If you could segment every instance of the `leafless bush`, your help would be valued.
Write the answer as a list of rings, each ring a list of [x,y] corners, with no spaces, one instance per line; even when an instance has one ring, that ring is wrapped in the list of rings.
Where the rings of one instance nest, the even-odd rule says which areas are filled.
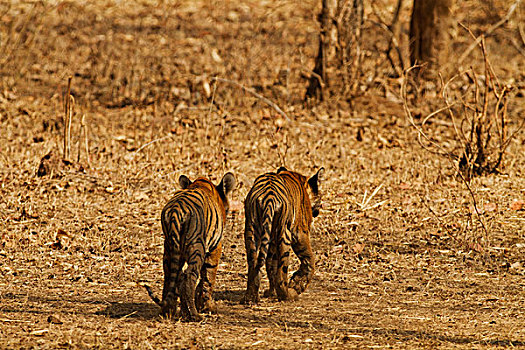
[[[443,98],[449,107],[454,100],[461,103],[462,117],[458,118],[454,113],[452,108],[447,108],[454,124],[456,135],[462,146],[462,153],[457,155],[459,160],[458,167],[468,181],[474,176],[499,172],[506,149],[514,135],[508,132],[507,108],[512,87],[500,84],[489,63],[483,42],[482,44],[485,61],[485,73],[481,82],[476,72],[472,69],[464,73],[472,83],[467,89],[466,93],[462,95],[451,95],[446,85],[443,91]]]
[[[481,75],[472,68],[455,76],[443,84],[441,96],[445,106],[429,114],[419,123],[415,121],[408,105],[406,78],[402,90],[406,115],[410,122],[418,131],[418,141],[426,150],[453,159],[457,172],[468,182],[475,176],[500,172],[503,166],[503,162],[506,149],[514,137],[523,127],[523,120],[513,132],[509,132],[508,104],[514,87],[500,83],[490,63],[483,40],[480,44],[484,60],[484,71]],[[440,122],[453,128],[453,132],[449,134],[451,139],[435,139],[430,136],[428,127],[431,119],[442,112],[447,112],[452,122]],[[465,78],[466,85],[453,83],[460,78]],[[453,85],[460,88],[452,88]]]

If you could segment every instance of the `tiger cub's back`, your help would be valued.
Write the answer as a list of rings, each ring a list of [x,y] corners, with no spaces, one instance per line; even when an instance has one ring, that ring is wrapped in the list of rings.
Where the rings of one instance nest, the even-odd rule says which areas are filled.
[[[261,268],[265,264],[270,284],[268,295],[276,294],[280,300],[294,299],[305,290],[313,274],[315,261],[310,243],[310,231],[313,218],[318,215],[321,204],[319,185],[324,169],[322,168],[310,178],[280,167],[277,172],[264,174],[257,178],[245,201],[245,245],[247,254],[248,270],[248,284],[244,302],[258,302],[259,298],[258,293]],[[301,266],[288,284],[287,278],[289,253],[290,246],[301,261]]]
[[[168,202],[162,211],[161,222],[164,235],[164,255],[163,259],[164,277],[164,284],[161,302],[157,300],[148,288],[148,293],[162,308],[163,314],[170,316],[176,314],[178,297],[180,297],[182,317],[186,320],[194,321],[203,319],[197,311],[215,311],[212,295],[216,273],[222,251],[222,237],[226,213],[229,207],[227,195],[235,186],[236,180],[232,173],[227,173],[222,179],[220,184],[216,186],[208,179],[201,177],[192,182],[184,175],[180,177],[179,182],[182,189],[176,193]],[[200,276],[200,281],[195,294],[195,283]]]
[[[214,250],[221,239],[227,210],[229,205],[227,199],[220,196],[212,183],[208,180],[204,178],[198,178],[192,183],[187,185],[182,182],[183,189],[176,192],[162,210],[161,219],[162,228],[166,239],[172,239],[182,253],[188,248],[191,243],[201,239],[203,240],[204,251],[207,253]],[[181,176],[181,182],[186,181]]]

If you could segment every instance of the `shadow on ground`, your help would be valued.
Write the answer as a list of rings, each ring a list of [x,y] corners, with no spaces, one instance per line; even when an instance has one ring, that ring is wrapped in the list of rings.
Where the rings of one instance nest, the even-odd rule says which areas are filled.
[[[159,317],[160,310],[158,306],[152,303],[146,303],[142,302],[138,303],[129,303],[113,302],[104,309],[98,311],[94,313],[97,315],[101,315],[106,316],[110,318],[123,318],[146,319],[153,319]]]
[[[244,295],[245,290],[223,290],[225,291],[220,291],[214,292],[214,298],[215,300],[226,301],[234,303],[240,303],[241,300]]]

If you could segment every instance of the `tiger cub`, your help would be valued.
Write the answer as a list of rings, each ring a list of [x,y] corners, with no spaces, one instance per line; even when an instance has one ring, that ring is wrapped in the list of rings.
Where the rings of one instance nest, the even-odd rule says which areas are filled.
[[[170,317],[176,314],[178,297],[180,297],[180,309],[182,318],[186,321],[201,321],[202,317],[197,310],[205,312],[216,311],[212,295],[217,270],[223,247],[221,242],[226,214],[229,207],[227,196],[236,185],[236,180],[233,174],[227,172],[222,179],[219,185],[215,186],[210,180],[200,177],[193,182],[187,177],[183,175],[179,178],[179,183],[182,189],[176,192],[162,210],[161,221],[164,237],[164,255],[163,259],[164,281],[162,296],[162,301],[155,297],[149,287],[145,286],[150,296],[162,309],[162,314]],[[196,281],[200,276],[200,281],[195,291]]]
[[[313,275],[315,266],[314,256],[310,243],[310,234],[313,217],[318,216],[321,205],[321,196],[319,192],[319,184],[325,168],[321,168],[309,179],[296,172],[289,171],[282,166],[277,171],[261,175],[256,180],[245,200],[245,231],[244,236],[248,267],[248,281],[246,293],[242,301],[246,303],[257,303],[259,299],[259,292],[261,268],[265,264],[270,286],[266,296],[277,295],[279,300],[293,300],[306,289]],[[290,246],[300,260],[300,266],[288,283],[288,269],[290,250]]]

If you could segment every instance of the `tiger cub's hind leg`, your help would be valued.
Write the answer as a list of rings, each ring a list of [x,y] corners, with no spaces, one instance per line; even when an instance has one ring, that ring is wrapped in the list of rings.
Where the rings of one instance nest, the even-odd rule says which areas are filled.
[[[181,314],[184,321],[201,321],[203,318],[198,312],[195,305],[195,292],[196,282],[199,276],[200,271],[203,264],[204,248],[201,244],[194,244],[188,248],[191,253],[188,262],[188,266],[184,272],[182,277],[181,290]]]
[[[218,247],[207,255],[201,270],[199,286],[197,286],[196,297],[196,306],[198,311],[203,312],[216,312],[216,306],[213,300],[213,295],[212,297],[218,267],[222,252],[222,242],[219,242]]]
[[[261,267],[257,268],[257,262],[258,258],[257,251],[258,251],[257,246],[261,244],[256,243],[256,240],[254,232],[254,228],[250,225],[246,223],[244,236],[248,268],[247,287],[245,294],[241,301],[243,303],[259,303],[259,297],[258,293],[260,284],[260,268]],[[250,218],[246,218],[247,223]]]
[[[275,238],[277,241],[276,249],[277,248],[276,254],[277,252],[278,265],[276,270],[274,283],[278,299],[282,301],[291,300],[295,300],[297,297],[297,293],[288,287],[288,273],[291,238],[290,232],[284,228],[277,232]]]
[[[166,238],[164,246],[163,266],[164,272],[164,283],[162,297],[162,315],[170,318],[175,316],[177,309],[177,303],[179,296],[179,288],[181,271],[180,264],[180,253]]]
[[[269,281],[269,288],[264,292],[263,296],[269,298],[276,297],[275,285],[275,281],[276,273],[278,266],[278,261],[277,257],[276,250],[275,240],[271,239],[269,245],[268,254],[266,260],[266,270]]]
[[[289,287],[297,292],[298,295],[305,291],[313,276],[315,268],[315,258],[310,243],[309,235],[306,233],[301,234],[298,238],[292,245],[292,248],[294,252],[300,260],[300,267],[294,274],[290,280]]]

